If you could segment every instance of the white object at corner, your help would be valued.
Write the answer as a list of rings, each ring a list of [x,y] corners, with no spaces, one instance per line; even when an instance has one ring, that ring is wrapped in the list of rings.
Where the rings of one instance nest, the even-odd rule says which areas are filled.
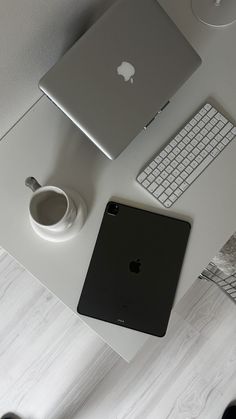
[[[192,0],[192,9],[194,14],[199,20],[207,25],[214,27],[225,27],[232,24],[236,21],[236,0]]]

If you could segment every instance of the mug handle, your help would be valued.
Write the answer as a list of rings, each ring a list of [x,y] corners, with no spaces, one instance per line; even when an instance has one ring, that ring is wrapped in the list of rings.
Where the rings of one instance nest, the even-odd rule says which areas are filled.
[[[27,177],[25,181],[25,185],[28,187],[34,192],[38,189],[42,187],[41,186],[38,182],[34,177]]]

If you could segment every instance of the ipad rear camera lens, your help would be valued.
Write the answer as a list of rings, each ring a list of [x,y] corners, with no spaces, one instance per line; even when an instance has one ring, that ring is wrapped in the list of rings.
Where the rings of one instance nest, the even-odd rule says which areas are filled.
[[[112,215],[114,216],[118,214],[119,210],[119,205],[115,203],[110,203],[108,207],[108,214]]]

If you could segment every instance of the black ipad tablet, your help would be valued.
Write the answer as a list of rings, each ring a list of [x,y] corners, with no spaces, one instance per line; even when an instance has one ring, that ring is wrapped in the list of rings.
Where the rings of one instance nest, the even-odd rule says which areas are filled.
[[[101,225],[77,309],[78,313],[118,325],[160,337],[165,335],[178,282],[191,226],[188,222],[114,202],[109,202],[106,207]]]

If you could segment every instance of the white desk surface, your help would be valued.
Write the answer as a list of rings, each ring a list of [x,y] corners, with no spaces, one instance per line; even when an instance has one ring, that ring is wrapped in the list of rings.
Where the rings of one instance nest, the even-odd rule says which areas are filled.
[[[236,141],[230,145],[170,210],[165,210],[135,182],[135,178],[140,169],[153,155],[169,139],[206,99],[211,98],[235,121],[236,117],[236,56],[235,52],[236,25],[223,29],[211,29],[198,22],[192,15],[189,1],[175,2],[162,0],[167,11],[203,58],[202,66],[177,93],[166,110],[149,128],[146,132],[142,132],[114,162],[110,161],[98,151],[72,123],[45,96],[34,107],[9,133],[0,144],[0,191],[1,195],[0,244],[75,312],[106,203],[111,199],[154,211],[168,214],[192,221],[192,230],[175,302],[179,300],[196,279],[198,275],[236,228],[236,178],[235,173]],[[81,232],[71,241],[55,244],[42,240],[32,231],[28,216],[28,203],[32,192],[24,186],[25,177],[33,175],[43,184],[64,185],[79,191],[87,203],[89,210],[88,218]],[[84,321],[90,326],[113,348],[127,360],[131,360],[147,339],[147,335],[89,318],[83,317]]]

